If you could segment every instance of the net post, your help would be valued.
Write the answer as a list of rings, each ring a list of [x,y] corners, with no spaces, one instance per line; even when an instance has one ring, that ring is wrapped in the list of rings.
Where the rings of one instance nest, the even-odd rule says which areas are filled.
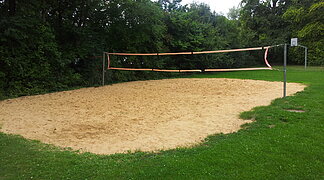
[[[102,86],[106,85],[105,84],[105,52],[103,52],[102,61],[103,59],[102,64]]]
[[[287,83],[287,44],[284,44],[284,66],[283,70],[284,74],[284,78],[283,97],[286,97]]]
[[[307,53],[308,49],[309,48],[305,47],[305,71],[307,68]]]

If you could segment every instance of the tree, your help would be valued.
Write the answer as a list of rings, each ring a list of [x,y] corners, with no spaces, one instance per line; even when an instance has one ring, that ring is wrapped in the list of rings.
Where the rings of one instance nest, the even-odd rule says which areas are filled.
[[[324,8],[324,2],[320,1],[312,0],[306,1],[293,1],[293,5],[286,11],[283,17],[290,22],[290,28],[292,32],[292,36],[297,37],[301,43],[309,48],[309,63],[315,65],[324,65],[324,38],[323,40],[324,32],[324,19],[322,15]],[[298,52],[301,50],[295,48],[292,53],[295,57],[295,61],[301,63],[303,54]]]
[[[172,12],[177,10],[181,8],[181,4],[179,4],[183,1],[181,0],[158,0],[157,3],[161,6],[164,11],[168,12]]]
[[[255,37],[249,41],[252,43],[255,43],[265,45],[276,44],[280,44],[287,41],[287,37],[289,37],[289,31],[287,31],[287,26],[285,21],[282,16],[288,7],[289,1],[285,0],[267,0],[263,1],[255,0],[242,0],[242,7],[240,19],[244,28],[248,29],[255,32]]]
[[[238,20],[239,18],[240,13],[240,9],[235,7],[231,7],[233,8],[230,8],[228,14],[227,15],[228,19],[233,20]]]
[[[285,43],[289,41],[291,32],[289,31],[289,27],[287,22],[282,16],[289,7],[290,5],[290,0],[242,0],[241,6],[242,6],[239,19],[242,26],[242,36],[245,42],[248,42],[249,46],[252,46],[256,44],[264,46],[271,45],[281,44]],[[272,63],[276,61],[281,62],[282,60],[282,50],[274,49],[275,52],[271,54]]]

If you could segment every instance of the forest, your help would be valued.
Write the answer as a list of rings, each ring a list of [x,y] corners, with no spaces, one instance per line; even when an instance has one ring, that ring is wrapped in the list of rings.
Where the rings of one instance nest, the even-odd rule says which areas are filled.
[[[308,55],[309,65],[324,66],[324,0],[242,0],[239,6],[231,8],[227,15],[220,14],[211,10],[207,4],[195,3],[184,5],[180,4],[181,0],[28,0],[0,0],[0,99],[51,92],[74,88],[100,85],[102,70],[102,52],[137,52],[146,53],[196,51],[202,51],[264,46],[286,43],[290,43],[290,39],[294,37],[298,38],[299,43],[309,48]],[[224,68],[257,66],[260,52],[251,53],[232,53],[213,55],[181,56],[165,57],[115,57],[114,66],[120,67],[159,68],[177,69],[182,68],[196,69],[205,68]],[[106,74],[107,78],[106,84],[117,82],[167,77],[173,74],[154,72],[129,72],[108,70]],[[289,64],[303,65],[303,50],[296,47],[289,50]],[[281,66],[282,49],[273,49],[270,55],[273,63]]]

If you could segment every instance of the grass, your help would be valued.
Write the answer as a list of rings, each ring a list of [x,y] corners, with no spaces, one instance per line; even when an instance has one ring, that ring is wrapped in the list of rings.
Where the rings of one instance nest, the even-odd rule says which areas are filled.
[[[275,100],[269,107],[257,107],[251,111],[242,113],[241,117],[245,119],[256,119],[254,123],[245,126],[239,132],[225,135],[221,134],[208,137],[206,142],[194,148],[183,148],[155,153],[149,153],[119,154],[107,156],[88,153],[80,154],[74,151],[64,150],[35,141],[27,140],[19,136],[0,133],[0,179],[324,179],[324,90],[324,68],[311,67],[306,72],[300,67],[288,67],[288,81],[304,83],[308,85],[304,92],[300,92],[295,96]],[[276,71],[246,71],[240,72],[205,74],[198,74],[190,76],[196,78],[230,78],[253,79],[276,81],[282,81],[282,72]],[[285,109],[303,109],[306,113],[297,113],[285,111]]]

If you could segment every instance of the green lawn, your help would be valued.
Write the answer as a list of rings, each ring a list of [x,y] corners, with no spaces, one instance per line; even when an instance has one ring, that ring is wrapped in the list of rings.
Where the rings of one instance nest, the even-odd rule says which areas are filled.
[[[301,67],[288,67],[288,82],[301,82],[310,86],[295,96],[276,100],[269,106],[256,108],[252,111],[242,113],[242,118],[248,119],[253,118],[257,121],[246,126],[238,132],[231,134],[210,136],[204,144],[192,148],[172,150],[154,154],[150,153],[121,154],[106,156],[87,153],[79,154],[68,150],[64,151],[57,148],[34,141],[29,141],[17,136],[0,134],[0,179],[253,179],[324,179],[324,68],[311,67],[306,71]],[[247,71],[241,72],[201,74],[189,76],[197,78],[228,78],[259,79],[273,81],[281,81],[283,76],[281,71]],[[305,110],[305,113],[288,112],[283,109],[296,109]]]

